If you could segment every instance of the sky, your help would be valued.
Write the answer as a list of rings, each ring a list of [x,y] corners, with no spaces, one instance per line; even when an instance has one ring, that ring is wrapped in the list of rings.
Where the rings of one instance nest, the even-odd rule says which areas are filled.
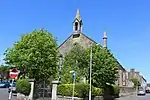
[[[31,32],[35,29],[39,29],[44,28],[53,34],[53,36],[57,38],[58,45],[62,43],[72,32],[72,23],[75,17],[76,11],[79,7],[80,11],[80,14],[82,18],[83,22],[83,33],[85,34],[97,42],[103,44],[103,33],[106,29],[108,38],[108,47],[115,56],[122,66],[128,70],[131,68],[135,68],[142,75],[146,78],[149,83],[150,81],[150,38],[149,40],[150,34],[150,5],[149,7],[150,1],[148,0],[1,0],[0,7],[0,63],[3,63],[3,58],[4,58],[3,54],[7,48],[12,47],[14,42],[20,40],[21,35]]]

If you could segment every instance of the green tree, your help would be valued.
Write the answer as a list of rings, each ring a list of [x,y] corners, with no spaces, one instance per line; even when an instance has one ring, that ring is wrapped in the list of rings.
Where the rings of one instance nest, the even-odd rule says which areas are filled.
[[[130,81],[132,81],[134,84],[134,88],[138,88],[136,87],[140,86],[140,83],[137,78],[131,78]]]
[[[106,83],[113,84],[114,84],[116,79],[117,79],[118,68],[119,66],[116,60],[112,54],[111,54],[109,50],[106,49],[96,45],[93,45],[92,48],[93,57],[92,64],[92,84],[96,87],[100,87],[106,86]],[[69,73],[69,71],[73,70],[77,72],[77,81],[78,83],[80,79],[81,80],[82,77],[86,77],[86,79],[89,79],[89,75],[90,57],[90,52],[91,48],[87,48],[87,49],[82,48],[78,43],[77,45],[75,45],[65,57],[64,62],[62,78],[62,82],[65,83],[72,83],[72,74]]]
[[[55,77],[57,72],[57,44],[55,38],[53,38],[52,34],[47,31],[43,29],[39,30],[41,31],[34,30],[33,32],[23,35],[22,36],[20,41],[15,42],[12,48],[8,48],[5,53],[5,59],[4,59],[6,63],[7,64],[11,66],[15,66],[22,70],[24,69],[27,74],[28,74],[29,78],[35,78],[36,80],[40,80],[44,78],[48,78],[51,76]]]
[[[9,67],[10,66],[2,65],[0,67],[0,78],[3,79],[9,79]]]
[[[102,46],[97,45],[93,45],[92,48],[92,83],[95,87],[99,87],[101,88],[105,87],[107,83],[110,84],[114,84],[116,79],[117,79],[117,76],[119,65],[113,55],[114,54],[111,54],[109,50],[106,49],[101,47]],[[87,57],[86,59],[89,67],[90,56],[90,52],[91,48],[88,48],[86,52]]]
[[[78,82],[82,79],[80,78],[83,78],[85,75],[86,77],[87,71],[88,70],[86,64],[87,66],[86,62],[87,63],[85,59],[84,60],[85,55],[84,57],[85,52],[84,48],[79,45],[80,44],[75,44],[68,54],[65,56],[64,61],[62,72],[62,83],[72,83],[73,77],[71,73],[69,72],[72,71],[72,70],[76,72],[77,74],[76,73],[77,77],[76,82]]]

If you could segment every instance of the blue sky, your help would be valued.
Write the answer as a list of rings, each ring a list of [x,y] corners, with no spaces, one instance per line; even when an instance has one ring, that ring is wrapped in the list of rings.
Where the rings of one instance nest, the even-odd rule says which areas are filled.
[[[63,42],[72,32],[72,23],[75,17],[76,11],[79,7],[81,16],[83,20],[83,29],[84,33],[93,39],[98,42],[103,43],[102,36],[103,38],[103,32],[106,28],[108,36],[108,46],[122,65],[128,70],[130,68],[134,68],[138,71],[150,82],[150,45],[149,47],[150,41],[150,19],[149,21],[150,15],[149,11],[150,9],[150,5],[149,7],[150,1],[148,0],[90,0],[14,0],[2,0],[0,4],[0,59],[3,58],[3,54],[6,49],[12,46],[14,42],[19,40],[21,35],[32,31],[35,29],[45,28],[54,35],[57,39],[59,44]],[[0,62],[2,64],[2,60]]]

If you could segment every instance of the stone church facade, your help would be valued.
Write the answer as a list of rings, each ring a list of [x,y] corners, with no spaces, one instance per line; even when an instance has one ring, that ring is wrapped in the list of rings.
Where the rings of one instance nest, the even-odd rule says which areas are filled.
[[[91,45],[90,44],[94,43],[97,44],[96,42],[87,36],[82,32],[82,27],[83,23],[80,15],[79,8],[76,13],[76,16],[74,21],[73,22],[73,31],[71,35],[61,44],[58,48],[59,53],[64,57],[66,53],[68,53],[70,51],[74,44],[78,43],[79,44],[85,48],[87,48]],[[121,66],[122,65],[118,63],[120,62],[117,63],[120,65],[119,68],[119,72],[118,81],[117,79],[116,84],[120,86],[120,87],[129,85],[126,83],[128,83],[127,80],[127,71]],[[105,31],[104,34],[103,40],[104,42],[103,47],[107,49],[107,35]]]

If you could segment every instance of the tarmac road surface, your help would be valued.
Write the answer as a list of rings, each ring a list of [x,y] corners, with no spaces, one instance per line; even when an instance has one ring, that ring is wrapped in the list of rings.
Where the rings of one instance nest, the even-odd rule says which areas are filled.
[[[8,92],[8,88],[0,88],[0,100],[8,100],[9,93]],[[13,94],[12,99],[10,100],[16,100],[16,96],[15,95],[17,94]]]
[[[150,94],[146,94],[145,96],[140,96],[134,95],[123,97],[121,97],[115,100],[150,100]]]

